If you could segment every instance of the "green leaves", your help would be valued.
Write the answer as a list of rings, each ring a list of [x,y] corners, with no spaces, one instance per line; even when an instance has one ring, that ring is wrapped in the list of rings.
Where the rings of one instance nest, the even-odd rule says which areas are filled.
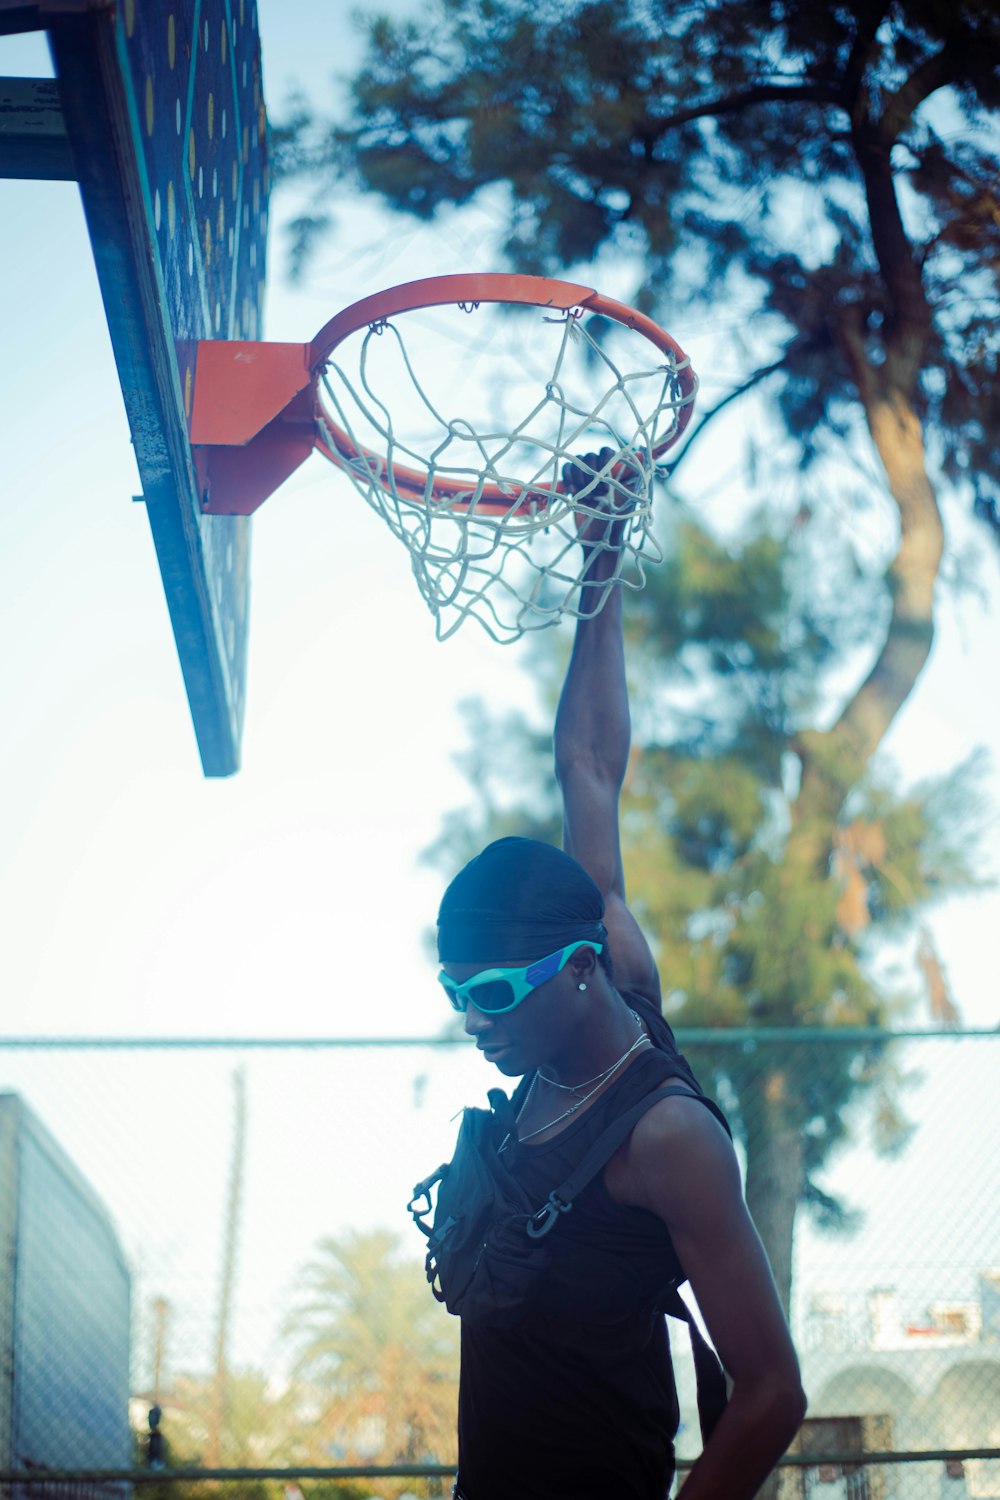
[[[349,117],[327,131],[325,166],[421,219],[499,187],[510,199],[503,253],[514,268],[585,279],[589,261],[637,267],[636,300],[654,316],[679,305],[721,332],[730,383],[702,413],[672,469],[673,483],[725,407],[753,398],[754,444],[762,460],[751,481],[768,505],[728,544],[677,510],[666,564],[633,603],[627,629],[637,743],[621,818],[631,900],[657,943],[672,1018],[698,1025],[884,1025],[902,1003],[872,979],[866,956],[882,937],[916,932],[928,903],[977,879],[970,815],[959,811],[975,768],[903,795],[870,771],[876,751],[919,677],[931,648],[942,532],[933,475],[951,482],[1000,537],[1000,154],[993,114],[1000,102],[1000,13],[976,0],[847,0],[830,8],[778,0],[720,0],[665,6],[627,0],[432,0],[419,22],[375,22],[366,64],[354,81]],[[767,1221],[784,1266],[794,1206],[804,1195],[830,1217],[813,1177],[845,1129],[844,1109],[867,1097],[883,1144],[903,1139],[898,1086],[883,1050],[844,1046],[839,1064],[820,1080],[806,1067],[723,1064],[707,1050],[703,1062],[743,1125],[756,1183],[772,1183],[784,1206]],[[451,870],[483,839],[515,828],[555,837],[559,819],[538,736],[528,725],[504,725],[506,789],[489,766],[481,819],[452,820],[436,853]],[[867,431],[882,474],[864,476],[869,494],[891,499],[894,557],[861,565],[832,525],[831,458],[858,463],[856,444]],[[301,171],[324,172],[313,119],[290,132],[302,142]],[[501,731],[486,719],[473,726],[475,746]],[[783,517],[772,504],[777,483],[784,486]],[[932,984],[929,959],[914,982]]]
[[[399,1236],[382,1229],[324,1238],[317,1247],[315,1258],[301,1270],[297,1305],[286,1321],[285,1333],[296,1352],[294,1375],[311,1391],[317,1452],[328,1455],[334,1442],[349,1458],[362,1458],[377,1433],[375,1446],[383,1462],[417,1462],[452,1451],[458,1367],[458,1326],[430,1296],[421,1264],[401,1254]]]
[[[890,1028],[923,990],[933,1022],[952,1025],[956,1014],[935,956],[926,952],[925,915],[934,902],[979,883],[979,832],[987,819],[978,788],[979,758],[903,793],[891,766],[861,766],[849,736],[804,729],[829,709],[845,657],[872,628],[872,618],[850,591],[836,587],[824,598],[823,517],[803,513],[798,527],[780,534],[762,513],[748,521],[742,536],[725,544],[675,503],[666,563],[630,603],[626,626],[634,737],[619,819],[629,902],[655,947],[668,1017],[675,1026],[759,1029],[760,1046],[690,1048],[703,1082],[725,1103],[753,1161],[766,1160],[794,1137],[799,1167],[782,1177],[780,1191],[806,1203],[827,1226],[850,1227],[850,1212],[823,1193],[818,1176],[851,1122],[865,1115],[879,1150],[900,1150],[909,1129],[901,1101],[904,1084],[886,1045],[855,1041],[823,1049],[821,1062],[808,1043],[769,1044],[773,1028]],[[467,709],[470,743],[461,763],[477,793],[476,811],[453,814],[432,855],[447,876],[491,838],[514,831],[559,841],[559,820],[547,738],[522,716],[498,721],[482,704]],[[920,945],[907,994],[881,984],[871,961],[885,943]],[[563,665],[559,639],[547,634],[535,642],[533,676],[549,685],[548,722]],[[757,1200],[755,1211],[777,1240],[791,1232],[792,1213]],[[755,1193],[778,1191],[764,1169],[753,1176]],[[800,782],[802,744],[809,745],[810,783]]]
[[[370,20],[368,57],[352,83],[348,116],[325,126],[298,103],[280,136],[283,169],[317,178],[320,198],[350,175],[396,210],[426,220],[499,184],[510,192],[509,231],[501,248],[515,269],[560,276],[611,251],[644,263],[634,295],[647,311],[699,301],[709,310],[725,295],[775,315],[765,332],[770,357],[783,345],[788,356],[776,387],[778,409],[806,467],[818,461],[847,428],[846,410],[870,400],[864,381],[888,377],[933,423],[948,478],[976,483],[976,513],[998,532],[1000,429],[996,408],[1000,156],[992,112],[1000,105],[1000,19],[976,0],[906,0],[888,9],[876,0],[853,0],[835,8],[736,0],[651,8],[640,0],[529,3],[525,0],[433,0],[419,21]],[[299,253],[326,230],[319,203],[297,225]]]

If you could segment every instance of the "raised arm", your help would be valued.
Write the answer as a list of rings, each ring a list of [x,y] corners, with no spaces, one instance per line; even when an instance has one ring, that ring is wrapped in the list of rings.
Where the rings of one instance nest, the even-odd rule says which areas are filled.
[[[605,919],[618,989],[636,991],[660,1005],[660,981],[649,945],[626,903],[619,830],[619,800],[628,762],[631,729],[624,656],[621,589],[614,586],[601,611],[592,618],[580,618],[555,720],[554,738],[555,770],[562,794],[564,817],[564,847],[597,882],[606,903]],[[596,590],[614,573],[616,555],[612,547],[594,545],[604,535],[614,541],[614,522],[597,519],[581,525],[581,544],[589,555],[582,587]],[[598,466],[597,458],[587,458],[592,468]]]

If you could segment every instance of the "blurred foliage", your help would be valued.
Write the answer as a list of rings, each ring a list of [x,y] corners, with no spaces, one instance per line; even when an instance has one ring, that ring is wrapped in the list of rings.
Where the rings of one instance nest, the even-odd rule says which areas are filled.
[[[297,1399],[294,1389],[277,1390],[266,1371],[243,1367],[226,1372],[224,1414],[220,1439],[220,1467],[266,1467],[285,1463],[290,1456],[290,1443],[298,1428]],[[168,1463],[178,1467],[206,1464],[210,1445],[210,1429],[213,1418],[214,1384],[211,1379],[182,1374],[177,1377],[164,1411],[163,1427],[169,1438]]]
[[[315,183],[315,205],[296,222],[297,265],[331,225],[328,204],[351,179],[398,211],[425,219],[500,186],[507,195],[504,257],[517,270],[558,276],[607,252],[638,267],[635,298],[644,309],[739,307],[745,333],[737,349],[748,365],[727,398],[766,379],[804,467],[851,431],[857,405],[900,392],[931,433],[934,456],[949,480],[969,485],[975,513],[1000,535],[1000,395],[997,387],[1000,244],[1000,157],[995,113],[1000,102],[1000,11],[977,0],[850,0],[833,7],[803,6],[790,0],[717,0],[659,7],[642,0],[431,0],[410,18],[366,17],[367,57],[351,83],[349,116],[331,122],[300,97],[275,135],[278,172]]]
[[[458,1375],[458,1324],[429,1296],[422,1262],[401,1255],[399,1236],[376,1229],[321,1240],[314,1259],[301,1269],[283,1332],[293,1356],[289,1377],[277,1381],[260,1369],[232,1369],[227,1375],[219,1459],[223,1468],[282,1468],[334,1466],[449,1463],[454,1453]],[[232,1494],[232,1483],[171,1478],[171,1470],[204,1466],[215,1405],[213,1380],[178,1374],[163,1402],[164,1477],[147,1491],[161,1500],[192,1500],[196,1496]],[[360,1500],[375,1495],[391,1500],[413,1491],[413,1480],[402,1478],[302,1480],[300,1500]],[[239,1494],[247,1500],[290,1500],[284,1483],[267,1479],[239,1480]],[[148,1437],[137,1435],[137,1465],[146,1467]],[[440,1481],[420,1493],[437,1494],[451,1487]]]
[[[696,1026],[887,1026],[910,998],[886,993],[867,960],[885,939],[919,931],[929,902],[976,883],[974,765],[902,796],[877,752],[931,653],[943,534],[934,482],[941,477],[971,498],[974,514],[1000,536],[1000,153],[998,149],[1000,10],[977,0],[855,0],[824,8],[777,0],[712,0],[666,6],[630,0],[432,0],[410,19],[368,17],[368,52],[351,85],[349,116],[329,123],[302,102],[277,139],[279,170],[317,185],[317,209],[300,217],[300,250],[319,232],[331,187],[352,180],[399,212],[425,219],[489,193],[502,196],[506,262],[521,271],[561,275],[595,260],[635,274],[634,300],[648,312],[683,307],[723,338],[731,387],[694,423],[672,473],[733,401],[752,392],[772,398],[749,451],[747,483],[771,501],[776,465],[801,485],[794,517],[750,516],[732,544],[676,507],[665,564],[629,611],[635,742],[621,824],[632,902],[658,945],[671,1019]],[[845,1211],[824,1196],[816,1174],[854,1125],[856,1099],[871,1102],[879,1141],[888,1149],[906,1139],[899,1084],[886,1048],[855,1047],[820,1078],[807,1053],[770,1070],[701,1048],[695,1062],[730,1111],[747,1147],[747,1194],[787,1297],[795,1208],[805,1201],[831,1224]],[[513,830],[559,838],[558,805],[538,735],[474,708],[467,763],[483,814],[450,818],[438,852],[449,871],[486,838]],[[820,460],[852,454],[866,428],[891,503],[898,546],[879,577],[837,546],[837,526],[804,486],[830,478]],[[958,1015],[925,927],[919,967],[939,1020]],[[536,659],[537,673],[553,684],[560,664]]]
[[[310,1442],[315,1445],[313,1463],[444,1463],[453,1452],[457,1403],[458,1325],[429,1294],[422,1264],[400,1255],[399,1236],[379,1229],[323,1239],[318,1246],[316,1258],[302,1269],[297,1304],[286,1321],[286,1333],[295,1352],[293,1375],[311,1410]]]
[[[685,1027],[891,1027],[912,1010],[922,987],[938,1025],[958,1021],[924,918],[934,901],[981,886],[979,838],[986,819],[977,755],[949,773],[902,792],[892,766],[875,762],[857,782],[825,836],[825,861],[801,860],[795,852],[799,735],[833,691],[833,678],[871,629],[873,604],[860,586],[834,607],[813,568],[810,538],[801,531],[778,536],[759,513],[741,543],[727,548],[676,507],[667,563],[629,603],[625,621],[635,740],[622,798],[621,833],[630,904],[655,945],[670,1022]],[[788,1265],[794,1207],[801,1202],[828,1228],[850,1228],[851,1209],[826,1194],[818,1181],[823,1167],[866,1117],[878,1150],[900,1150],[909,1130],[891,1046],[866,1043],[827,1049],[820,1069],[808,1041],[776,1050],[746,1047],[689,1046],[688,1053],[704,1083],[724,1104],[748,1152],[748,1195],[778,1271]],[[495,718],[480,702],[466,708],[471,744],[461,763],[477,794],[476,806],[451,813],[428,857],[448,876],[489,839],[515,830],[559,842],[561,811],[551,767],[551,740],[521,714]],[[920,938],[920,959],[905,993],[886,991],[873,962],[884,948]],[[534,674],[544,687],[550,717],[565,663],[564,642],[548,633],[534,643]],[[780,1208],[784,1222],[767,1227]]]

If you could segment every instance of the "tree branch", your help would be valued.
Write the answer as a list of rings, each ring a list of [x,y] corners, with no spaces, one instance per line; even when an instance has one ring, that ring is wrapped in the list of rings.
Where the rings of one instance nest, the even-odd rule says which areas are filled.
[[[846,90],[851,99],[856,97],[866,64],[880,27],[890,8],[889,0],[885,1],[877,10],[873,10],[864,25],[859,22],[844,71]]]
[[[655,140],[672,129],[698,119],[728,114],[759,104],[778,102],[782,103],[809,102],[843,105],[839,92],[826,84],[804,83],[792,86],[770,84],[758,85],[678,112],[656,123]]]
[[[883,378],[910,397],[921,367],[931,328],[931,314],[923,286],[920,267],[903,225],[890,158],[890,144],[883,136],[879,122],[872,121],[863,109],[852,130],[854,152],[861,172],[869,214],[873,248],[889,298],[889,311],[884,338],[886,361]]]
[[[788,353],[787,347],[780,359],[755,371],[741,384],[729,392],[706,413],[688,438],[682,450],[672,462],[665,466],[668,474],[672,478],[681,462],[689,451],[692,445],[713,418],[732,402],[781,369],[786,364]]]
[[[957,70],[953,53],[946,43],[935,53],[928,56],[895,92],[887,96],[880,120],[880,129],[886,143],[891,144],[908,123],[919,104],[936,91],[954,80]]]

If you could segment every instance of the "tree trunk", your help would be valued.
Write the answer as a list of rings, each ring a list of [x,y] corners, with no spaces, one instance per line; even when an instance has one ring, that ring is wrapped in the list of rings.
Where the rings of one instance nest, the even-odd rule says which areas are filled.
[[[886,576],[892,593],[892,614],[885,644],[869,676],[842,715],[837,729],[847,736],[856,755],[864,765],[877,748],[900,708],[906,701],[930,653],[933,637],[934,590],[943,552],[943,531],[934,490],[928,477],[920,422],[911,404],[898,391],[885,394],[866,408],[866,418],[900,516],[900,546]]]
[[[901,542],[885,577],[891,596],[891,614],[885,641],[871,670],[833,726],[825,732],[807,731],[799,737],[802,777],[789,852],[819,870],[830,857],[830,844],[822,829],[838,817],[844,797],[868,765],[916,683],[931,651],[934,632],[934,593],[943,551],[943,530],[935,492],[928,476],[921,424],[912,402],[899,387],[888,387],[864,355],[862,331],[842,327],[842,346],[851,362],[868,423],[899,517]]]
[[[785,1099],[797,1090],[782,1069],[774,1069],[763,1079],[760,1094],[742,1101],[742,1112],[747,1124],[746,1138],[747,1152],[746,1197],[749,1210],[766,1249],[786,1316],[789,1312],[792,1278],[793,1233],[796,1210],[805,1186],[803,1143],[800,1130],[787,1125],[785,1118]]]

